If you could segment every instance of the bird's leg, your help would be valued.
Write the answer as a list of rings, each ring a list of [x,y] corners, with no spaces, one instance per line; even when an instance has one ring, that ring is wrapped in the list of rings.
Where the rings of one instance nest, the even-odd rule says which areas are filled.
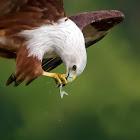
[[[66,75],[67,74],[64,74],[52,73],[46,72],[44,70],[43,75],[46,76],[54,78],[58,85],[67,84]]]

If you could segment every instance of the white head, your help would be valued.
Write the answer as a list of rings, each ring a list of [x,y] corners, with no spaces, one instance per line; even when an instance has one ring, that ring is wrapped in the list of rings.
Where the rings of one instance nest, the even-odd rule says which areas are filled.
[[[59,49],[61,50],[59,53],[61,57],[61,58],[66,65],[67,75],[67,80],[68,82],[72,82],[76,77],[77,76],[81,74],[84,70],[87,62],[87,57],[85,45],[85,40],[83,34],[79,28],[73,21],[69,20],[64,24],[66,24],[65,26],[66,28],[62,31],[65,32],[65,40],[63,40],[63,44],[60,45],[63,46],[63,49]]]
[[[65,60],[67,72],[67,80],[68,82],[72,82],[76,77],[77,76],[79,75],[84,71],[87,61],[85,52],[82,53],[84,54],[82,54],[78,52],[78,53],[72,55],[66,58],[68,59]]]

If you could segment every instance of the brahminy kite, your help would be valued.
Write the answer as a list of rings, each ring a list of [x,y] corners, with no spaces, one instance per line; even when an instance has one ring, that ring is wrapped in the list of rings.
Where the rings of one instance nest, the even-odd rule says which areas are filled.
[[[5,58],[14,59],[16,62],[16,68],[12,75],[9,78],[6,85],[8,85],[14,82],[16,87],[17,86],[24,81],[26,81],[26,85],[28,85],[35,79],[42,75],[54,78],[58,86],[60,86],[61,91],[62,95],[67,93],[62,91],[62,87],[68,83],[68,82],[72,82],[75,78],[83,72],[86,66],[87,61],[87,57],[86,48],[92,45],[102,39],[108,32],[111,28],[123,21],[124,17],[123,13],[115,10],[108,10],[89,12],[81,13],[73,16],[67,17],[63,5],[63,0],[0,0],[0,56]],[[50,71],[60,65],[63,61],[66,66],[66,74],[50,73]]]

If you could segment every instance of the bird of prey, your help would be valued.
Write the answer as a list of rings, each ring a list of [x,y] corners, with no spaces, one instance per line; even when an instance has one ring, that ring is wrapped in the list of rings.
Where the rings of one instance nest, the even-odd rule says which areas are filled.
[[[86,48],[94,44],[103,38],[108,32],[111,28],[123,21],[124,17],[123,13],[115,10],[108,10],[89,12],[81,13],[73,16],[67,17],[63,5],[63,0],[4,0],[6,1],[0,0],[0,56],[6,58],[10,59],[14,59],[16,63],[16,67],[14,72],[9,78],[6,84],[7,85],[11,84],[12,82],[16,83],[13,85],[17,86],[24,81],[26,81],[26,85],[29,85],[32,81],[40,76],[45,76],[54,78],[58,86],[62,87],[68,83],[73,81],[76,77],[82,73],[85,68],[87,61],[87,57]],[[50,73],[50,71],[60,65],[63,61],[66,66],[66,74]]]

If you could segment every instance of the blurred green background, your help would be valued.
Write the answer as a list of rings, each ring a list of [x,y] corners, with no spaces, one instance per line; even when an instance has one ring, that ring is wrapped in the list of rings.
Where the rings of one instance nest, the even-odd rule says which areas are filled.
[[[105,10],[110,9],[122,11],[125,15],[125,19],[124,22],[112,29],[108,35],[104,39],[87,50],[88,56],[88,61],[87,66],[83,74],[74,81],[66,86],[65,89],[69,94],[69,96],[65,96],[63,100],[60,97],[59,91],[57,88],[52,78],[41,77],[34,81],[30,86],[26,87],[23,84],[15,89],[12,84],[8,87],[4,86],[9,76],[15,69],[15,61],[0,58],[0,139],[3,140],[76,140],[140,140],[140,49],[139,45],[140,20],[139,16],[140,12],[139,8],[140,4],[140,0],[64,0],[65,9],[68,15],[72,15],[81,12],[99,10]],[[64,64],[54,71],[61,73],[65,72]]]

